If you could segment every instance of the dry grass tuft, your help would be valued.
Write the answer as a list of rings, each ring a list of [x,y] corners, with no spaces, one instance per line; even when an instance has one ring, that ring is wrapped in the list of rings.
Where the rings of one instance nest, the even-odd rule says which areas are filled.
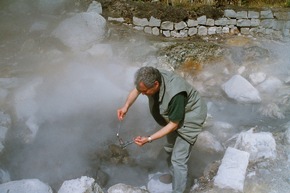
[[[203,65],[199,62],[193,58],[191,57],[187,57],[189,58],[186,58],[184,62],[181,66],[182,70],[183,71],[187,72],[191,74],[196,74],[201,71],[202,71],[203,67]]]

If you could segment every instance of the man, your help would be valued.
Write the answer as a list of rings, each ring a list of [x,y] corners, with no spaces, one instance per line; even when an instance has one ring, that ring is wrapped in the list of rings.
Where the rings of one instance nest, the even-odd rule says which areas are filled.
[[[149,106],[151,114],[158,124],[163,127],[148,137],[146,136],[139,136],[134,139],[135,143],[140,146],[158,139],[167,136],[168,144],[164,147],[167,153],[171,154],[171,166],[170,166],[173,177],[172,185],[173,193],[183,193],[186,187],[188,166],[187,165],[190,155],[191,149],[197,139],[198,134],[202,131],[202,126],[205,121],[207,113],[207,107],[205,103],[201,98],[198,92],[187,82],[182,78],[172,72],[161,70],[151,67],[141,67],[135,74],[135,88],[130,92],[123,107],[117,110],[117,115],[119,120],[123,120],[130,107],[135,101],[140,94],[146,95],[149,100]]]

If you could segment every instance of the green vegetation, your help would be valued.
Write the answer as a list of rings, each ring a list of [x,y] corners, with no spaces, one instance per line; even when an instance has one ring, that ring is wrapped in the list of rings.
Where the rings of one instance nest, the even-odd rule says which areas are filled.
[[[248,0],[242,0],[242,6],[243,4],[251,7],[285,7],[287,6],[287,2],[289,2],[289,0],[250,0],[252,1]]]
[[[289,7],[290,5],[290,0],[160,0],[160,2],[174,6],[185,6],[183,5],[192,6],[197,6],[208,5],[219,5],[217,6],[225,5],[223,6],[230,5],[242,6],[251,7]],[[142,0],[140,1],[148,2],[148,0]]]

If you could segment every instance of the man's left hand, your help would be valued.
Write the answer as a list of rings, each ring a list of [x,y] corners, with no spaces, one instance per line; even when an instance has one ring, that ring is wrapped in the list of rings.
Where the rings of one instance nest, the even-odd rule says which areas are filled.
[[[148,137],[145,137],[139,136],[134,139],[135,144],[140,145],[138,146],[142,146],[147,143],[148,143]]]

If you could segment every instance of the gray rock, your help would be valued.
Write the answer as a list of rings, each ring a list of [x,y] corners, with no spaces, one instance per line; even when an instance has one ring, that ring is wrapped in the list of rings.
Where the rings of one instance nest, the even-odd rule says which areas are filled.
[[[251,19],[258,19],[260,17],[260,13],[256,11],[248,11],[248,18]]]
[[[211,133],[207,131],[204,131],[200,133],[194,148],[196,148],[198,151],[205,152],[212,154],[218,154],[223,152],[224,150],[223,146],[221,144],[215,136]]]
[[[257,103],[261,102],[261,98],[259,93],[257,89],[252,86],[247,80],[240,75],[234,75],[232,78],[222,85],[222,88],[229,98],[231,98],[239,102],[253,103]]]
[[[108,189],[108,193],[148,193],[150,192],[146,190],[141,188],[135,187],[128,185],[120,183],[112,186]]]
[[[226,9],[224,12],[224,16],[230,18],[236,18],[237,14],[234,10],[230,9]]]
[[[261,11],[260,14],[261,18],[266,19],[273,19],[274,18],[273,14],[271,10],[267,10],[265,11]]]
[[[198,21],[196,20],[189,19],[187,22],[187,26],[190,27],[194,27],[198,26]]]
[[[239,19],[247,19],[248,18],[247,11],[238,11],[237,14],[236,18]]]
[[[181,21],[182,22],[176,23],[174,25],[175,30],[181,30],[187,27],[187,24],[185,22]]]
[[[53,191],[51,188],[51,187],[37,179],[25,179],[23,180],[15,181],[11,181],[6,183],[0,184],[0,192],[3,193],[26,193],[53,193]]]
[[[100,14],[102,14],[102,7],[101,3],[100,3],[96,1],[92,1],[92,2],[89,6],[87,10],[87,12],[94,12]]]
[[[146,18],[139,18],[134,16],[133,19],[133,24],[137,26],[142,26],[142,27],[150,25],[149,24],[148,19]]]
[[[222,189],[232,190],[234,192],[243,192],[244,188],[244,183],[246,172],[248,166],[250,153],[229,147],[226,151],[221,164],[218,170],[217,174],[214,179],[214,185]]]
[[[154,27],[160,27],[161,24],[161,20],[159,19],[157,19],[152,16],[151,15],[149,22],[149,26]]]
[[[197,18],[198,24],[201,25],[205,25],[207,20],[207,18],[204,14],[204,16],[201,16]]]
[[[173,22],[167,21],[165,21],[161,23],[161,30],[173,30],[174,29],[174,25]]]
[[[207,34],[208,29],[204,26],[200,26],[198,29],[198,35],[202,36],[206,36]]]
[[[198,34],[197,33],[197,28],[189,28],[188,31],[188,35],[191,36]]]
[[[63,183],[58,191],[58,193],[103,193],[103,191],[95,181],[93,178],[85,177],[87,176],[83,176],[80,178],[76,179],[68,180]]]
[[[73,50],[81,50],[86,49],[92,45],[93,43],[100,42],[106,37],[106,20],[100,15],[94,12],[82,12],[84,13],[79,13],[73,16],[62,21],[59,25],[52,33],[53,36],[61,40],[63,44],[67,46]]]
[[[251,129],[245,132],[241,132],[238,137],[235,146],[235,148],[248,152],[250,155],[250,160],[255,162],[265,158],[274,159],[276,158],[276,142],[271,132],[264,132],[254,133],[254,128],[251,128]]]

